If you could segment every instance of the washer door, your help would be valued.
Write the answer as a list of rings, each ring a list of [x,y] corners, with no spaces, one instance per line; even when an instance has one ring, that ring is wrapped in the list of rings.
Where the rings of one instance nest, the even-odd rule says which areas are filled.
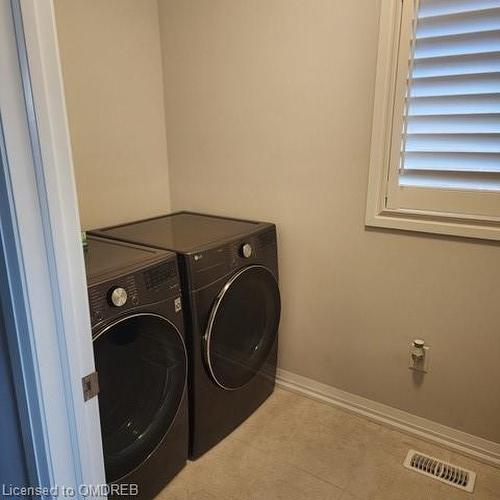
[[[94,352],[100,387],[99,404],[106,474],[108,482],[116,481],[135,469],[154,451],[168,431],[178,411],[186,384],[187,365],[184,341],[175,326],[162,316],[151,314],[138,314],[121,319],[106,328],[94,339]]]
[[[280,296],[277,281],[269,270],[262,266],[250,266],[238,272],[228,281],[219,294],[211,311],[204,340],[205,346],[205,360],[212,379],[221,387],[230,391],[246,385],[264,365],[277,338],[280,315]]]

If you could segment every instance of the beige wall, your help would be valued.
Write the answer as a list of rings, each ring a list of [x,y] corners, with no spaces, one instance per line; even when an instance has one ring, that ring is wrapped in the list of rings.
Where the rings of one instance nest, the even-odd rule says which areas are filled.
[[[85,229],[156,215],[170,208],[160,46],[157,0],[55,0],[56,16],[60,46],[80,208],[80,218]]]
[[[500,443],[500,308],[500,248],[492,243],[365,229],[364,222],[378,31],[379,1],[369,0],[241,0],[159,0],[166,89],[166,114],[173,207],[276,221],[279,229],[283,306],[280,367]],[[409,340],[421,336],[432,346],[432,370],[419,385],[407,367]]]

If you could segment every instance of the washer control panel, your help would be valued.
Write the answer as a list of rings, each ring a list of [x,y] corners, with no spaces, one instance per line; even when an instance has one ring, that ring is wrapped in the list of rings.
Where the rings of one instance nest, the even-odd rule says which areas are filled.
[[[178,274],[176,261],[171,261],[119,277],[109,281],[100,283],[89,287],[88,292],[91,320],[92,326],[104,321],[115,318],[123,312],[156,303],[180,295],[180,282]]]

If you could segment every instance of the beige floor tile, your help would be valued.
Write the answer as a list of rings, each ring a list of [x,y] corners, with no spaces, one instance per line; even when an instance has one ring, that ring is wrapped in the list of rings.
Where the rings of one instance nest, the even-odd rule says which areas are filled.
[[[474,471],[477,473],[476,485],[473,498],[479,498],[500,500],[500,469],[498,469],[454,452],[450,452],[447,460],[452,463]]]
[[[346,491],[344,491],[343,495],[341,498],[341,500],[362,500],[357,497],[356,497],[350,493]]]
[[[366,450],[361,459],[358,463],[354,465],[350,478],[350,483],[346,486],[347,491],[360,498],[375,498],[378,496],[382,496],[393,487],[393,484],[396,479],[396,474],[401,466],[397,461],[394,456],[381,449],[375,447]]]
[[[261,410],[234,433],[234,438],[243,440],[253,447],[269,454],[277,461],[285,462],[341,488],[348,484],[355,465],[360,461],[366,447],[380,429],[378,425],[349,413],[315,401],[291,393],[285,394],[278,395],[280,402],[271,406],[264,405]]]
[[[158,500],[189,500],[194,499],[209,500],[213,500],[213,495],[200,489],[198,484],[194,484],[191,479],[191,465],[188,463],[184,469],[180,472],[156,498]]]
[[[241,499],[248,500],[340,500],[343,493],[341,489],[334,486],[288,464],[273,463],[272,458],[266,465],[266,470],[252,486],[251,491]]]
[[[460,500],[466,498],[463,492],[451,487],[445,485],[435,480],[405,469],[401,465],[401,469],[395,472],[393,481],[390,486],[384,489],[381,493],[373,496],[373,500],[408,500]]]
[[[399,492],[404,491],[410,492],[408,498],[418,500],[479,500],[496,500],[500,497],[495,496],[479,487],[476,487],[473,494],[464,491],[442,483],[439,481],[423,476],[411,471],[405,470],[398,473],[394,486],[397,487]],[[396,494],[396,489],[389,495],[384,498],[393,499],[399,498]]]
[[[240,492],[248,488],[253,480],[252,476],[246,474],[248,469],[254,466],[255,460],[253,456],[248,456],[245,447],[242,447],[241,443],[231,439],[227,439],[194,462],[188,462],[187,466],[177,476],[162,492],[157,498],[161,500],[198,500],[198,495],[202,499],[235,500],[240,498]]]
[[[380,451],[376,453],[372,451],[364,462],[357,469],[352,483],[348,486],[348,490],[355,498],[375,500],[446,500],[455,498],[457,500],[463,498],[461,492],[446,486],[434,480],[404,469],[401,463],[397,463],[390,455]]]
[[[181,484],[173,482],[157,496],[157,500],[229,500],[229,497],[223,498],[218,497],[204,490],[195,489],[190,487],[189,484]]]
[[[500,499],[500,470],[428,442],[388,428],[382,428],[382,433],[378,436],[381,440],[381,445],[383,449],[392,453],[397,453],[401,462],[402,462],[408,450],[413,449],[475,471],[478,475],[475,490],[473,496],[459,490],[452,489],[448,486],[439,484],[442,491],[443,498],[473,498],[489,500],[492,499]]]
[[[274,395],[231,435],[195,462],[191,462],[157,498],[163,500],[390,500],[500,500],[500,470],[480,463],[400,432],[382,426],[342,410],[278,389]],[[475,493],[471,495],[406,469],[401,465],[409,448],[418,450],[474,470],[478,473]]]
[[[339,487],[344,488],[349,484],[355,469],[365,453],[366,444],[365,439],[348,433],[344,431],[330,432],[324,429],[310,429],[306,427],[295,434],[293,441],[287,443],[287,461],[295,466],[308,472]]]
[[[273,450],[291,438],[302,424],[301,420],[302,416],[301,407],[303,398],[299,398],[293,393],[279,389],[276,390],[272,397],[267,401],[249,418],[232,433],[230,437],[246,442],[259,449],[264,451]]]
[[[444,448],[399,431],[388,427],[382,427],[381,432],[378,436],[380,440],[380,446],[386,450],[396,454],[402,457],[401,460],[403,460],[409,450],[414,449],[423,453],[445,460],[447,460],[450,452]]]
[[[229,437],[198,460],[189,464],[157,498],[161,500],[211,500],[215,498],[222,500],[325,500],[339,500],[342,494],[342,490],[286,463],[279,462],[271,455],[250,447],[242,441]]]
[[[255,483],[263,473],[262,459],[255,450],[249,447],[244,443],[229,437],[196,461],[189,464],[189,480],[191,485],[211,493],[218,497],[239,499],[246,498],[251,491]]]
[[[356,468],[352,482],[348,485],[347,490],[359,499],[382,500],[465,500],[473,499],[480,500],[495,500],[499,498],[494,492],[494,478],[500,477],[500,472],[495,469],[492,477],[487,477],[485,473],[481,473],[473,495],[406,469],[402,465],[404,454],[397,455],[389,448],[373,448],[368,451],[364,459]],[[446,450],[439,449],[435,450],[431,449],[425,451],[445,460],[449,459]],[[417,449],[423,449],[417,441]],[[453,462],[460,466],[459,461]]]

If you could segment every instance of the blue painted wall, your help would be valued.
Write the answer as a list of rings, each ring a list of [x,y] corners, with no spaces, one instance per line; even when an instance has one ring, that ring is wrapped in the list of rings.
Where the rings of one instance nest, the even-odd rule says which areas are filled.
[[[28,484],[26,465],[18,415],[16,400],[13,387],[13,382],[9,357],[8,352],[6,335],[1,306],[0,309],[0,498],[9,498],[8,496],[4,496],[3,485],[9,486],[10,485],[22,486]]]

